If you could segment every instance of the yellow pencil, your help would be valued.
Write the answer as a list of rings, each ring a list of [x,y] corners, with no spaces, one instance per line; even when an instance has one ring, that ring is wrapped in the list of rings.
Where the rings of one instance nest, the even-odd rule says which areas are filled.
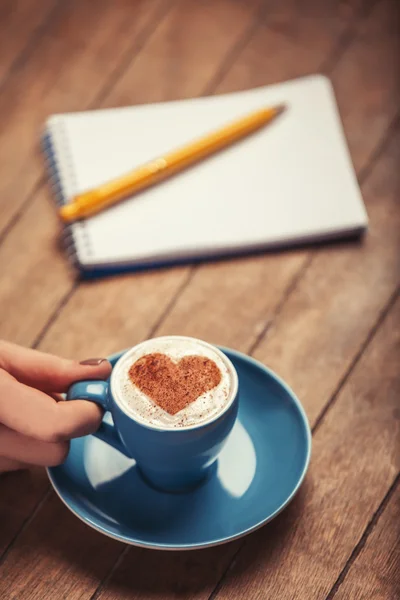
[[[72,201],[60,208],[60,215],[63,221],[68,222],[90,216],[116,203],[126,196],[130,196],[172,175],[198,161],[218,151],[262,127],[284,111],[284,105],[261,109],[233,122],[178,149],[170,152],[139,167],[127,174],[74,197]]]

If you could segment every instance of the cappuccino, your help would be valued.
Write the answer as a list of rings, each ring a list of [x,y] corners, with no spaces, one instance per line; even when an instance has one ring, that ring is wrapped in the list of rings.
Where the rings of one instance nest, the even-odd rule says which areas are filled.
[[[167,429],[185,428],[197,426],[213,420],[226,409],[235,396],[237,389],[237,375],[229,360],[216,348],[204,342],[191,338],[175,336],[169,336],[149,340],[140,344],[125,354],[118,362],[114,369],[112,377],[112,390],[122,408],[136,420],[152,427]]]

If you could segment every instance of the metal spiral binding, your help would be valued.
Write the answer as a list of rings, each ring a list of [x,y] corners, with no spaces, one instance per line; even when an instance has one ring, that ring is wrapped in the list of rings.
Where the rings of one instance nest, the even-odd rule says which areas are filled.
[[[55,201],[58,206],[64,205],[67,201],[66,190],[68,186],[72,187],[72,196],[78,191],[78,188],[70,155],[67,137],[64,125],[62,121],[57,120],[52,124],[50,123],[42,139],[42,145],[46,160],[46,166],[49,176],[52,191]],[[74,224],[63,225],[62,242],[69,259],[75,268],[81,269],[82,265],[79,259],[79,254],[89,256],[93,255],[89,237],[87,232],[85,220]]]

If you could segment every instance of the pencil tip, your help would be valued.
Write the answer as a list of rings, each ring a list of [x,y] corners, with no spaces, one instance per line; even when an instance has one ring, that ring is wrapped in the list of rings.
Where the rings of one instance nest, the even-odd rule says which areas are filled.
[[[287,108],[285,104],[280,104],[275,107],[275,111],[276,115],[277,116],[283,113],[286,109]]]

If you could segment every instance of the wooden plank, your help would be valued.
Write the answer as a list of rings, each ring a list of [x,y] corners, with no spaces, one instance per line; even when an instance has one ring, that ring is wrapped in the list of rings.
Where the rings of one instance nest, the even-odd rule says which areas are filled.
[[[29,471],[19,472],[14,472],[0,475],[0,558],[15,535],[19,528],[36,507],[38,502],[43,496],[44,490],[48,489],[48,483],[47,476],[44,470],[40,468],[35,468]]]
[[[170,16],[161,23],[155,35],[142,53],[131,64],[104,103],[106,107],[119,105],[123,106],[150,102],[165,101],[202,95],[206,89],[213,94],[215,90],[214,80],[236,46],[247,34],[249,27],[264,4],[264,0],[255,0],[245,3],[234,0],[203,0],[177,4]],[[148,78],[150,69],[152,76]]]
[[[57,0],[43,0],[40,4],[40,8],[35,0],[3,0],[0,5],[0,21],[1,25],[0,48],[0,84],[3,85],[6,77],[17,63],[25,56],[28,49],[31,51],[33,46],[38,40],[41,32],[41,28],[47,23],[49,18],[57,4]]]
[[[58,226],[54,208],[47,200],[45,192],[41,192],[17,224],[12,236],[7,237],[0,248],[0,263],[5,266],[0,293],[0,314],[5,315],[0,320],[1,337],[30,346],[60,301],[74,288],[74,281],[62,250],[56,247],[54,236]],[[168,275],[165,271],[137,275],[133,280],[130,276],[94,283],[83,283],[79,295],[79,303],[71,317],[71,326],[63,333],[73,345],[69,349],[67,344],[62,352],[76,356],[95,353],[99,351],[98,341],[107,339],[107,343],[101,346],[104,353],[115,350],[114,332],[124,332],[123,342],[129,344],[133,329],[142,334],[160,317],[167,303],[182,283],[185,273],[182,269],[177,269]],[[96,334],[88,336],[88,330],[82,330],[79,323],[84,313],[93,315],[84,319]],[[23,239],[29,239],[36,251],[28,254],[25,245],[20,245]],[[123,305],[127,308],[120,314],[116,309],[114,318],[110,313],[112,305],[117,308]],[[32,221],[38,224],[32,232]],[[95,306],[101,307],[98,316]],[[24,294],[19,293],[21,289],[25,290]]]
[[[107,569],[109,561],[115,561],[124,546],[109,538],[104,538],[100,545],[98,532],[89,529],[71,514],[60,513],[59,501],[54,497],[44,505],[46,509],[39,519],[37,528],[29,528],[23,535],[19,555],[9,554],[1,567],[2,574],[0,578],[0,597],[9,599],[26,598],[30,599],[53,598],[68,598],[68,600],[91,598],[91,590]],[[77,578],[72,576],[72,570],[82,568],[78,565],[85,565],[84,577]],[[65,589],[63,594],[56,593],[58,589]],[[80,543],[84,537],[85,543]],[[71,540],[67,541],[71,534]],[[25,569],[24,573],[19,569]]]
[[[44,117],[53,111],[72,110],[86,107],[109,86],[108,79],[127,54],[134,56],[132,37],[139,37],[153,21],[158,22],[161,0],[152,0],[148,2],[136,2],[134,8],[126,3],[101,2],[97,6],[96,28],[92,28],[93,12],[91,2],[77,2],[66,5],[30,60],[19,73],[0,102],[0,114],[7,124],[0,137],[0,154],[4,151],[4,174],[0,170],[0,188],[7,178],[12,191],[0,195],[0,202],[10,197],[23,201],[43,172],[43,158],[38,151],[32,155]],[[25,290],[30,289],[40,313],[49,315],[62,296],[71,288],[71,273],[66,264],[64,254],[55,246],[58,227],[53,204],[42,189],[42,201],[30,203],[24,221],[18,222],[13,239],[7,238],[1,249],[0,264],[4,265],[0,303],[4,309],[0,318],[2,336],[23,344],[31,344],[43,325],[43,321],[37,321],[34,309],[28,310],[19,291],[22,285]],[[36,247],[35,253],[26,253],[24,240],[28,239],[31,247]],[[18,203],[7,202],[7,210],[14,211]],[[62,59],[63,75],[59,77],[59,62],[62,56],[68,57]],[[19,146],[22,138],[27,140],[26,147],[22,152]],[[8,313],[11,305],[15,308],[13,320]],[[43,279],[52,284],[47,288],[42,287]],[[125,35],[130,19],[134,24],[129,25],[130,36]],[[28,318],[25,322],[19,316],[23,314]],[[20,102],[15,102],[14,95],[18,96]],[[21,168],[25,169],[21,178]],[[24,163],[30,158],[28,166]],[[0,221],[6,223],[7,217]]]
[[[178,301],[177,309],[171,313],[165,324],[158,332],[179,332],[208,337],[211,331],[215,332],[214,341],[246,348],[262,330],[268,318],[295,275],[303,266],[308,257],[306,250],[283,255],[269,256],[204,266],[198,269],[185,292]],[[280,34],[274,35],[261,23],[263,35],[254,37],[258,56],[280,56],[281,70],[285,77],[291,77],[299,68],[292,58],[297,49],[293,47],[292,39]],[[345,26],[345,21],[340,11],[332,18],[332,9],[315,19],[314,30],[320,31],[326,21],[327,31],[336,31],[337,38],[326,36],[318,37],[322,46],[315,45],[304,68],[314,70],[334,51]],[[82,286],[65,307],[56,324],[48,331],[42,347],[48,350],[55,347],[56,341],[66,329],[66,324],[75,314],[80,320],[79,328],[83,339],[90,339],[91,323],[80,315],[78,309],[88,291]],[[231,70],[236,75],[226,77],[223,84],[217,87],[218,92],[234,89],[237,74],[237,85],[241,88],[242,80],[236,65],[247,64],[251,66],[252,43],[247,46]],[[299,46],[305,42],[311,34],[308,16],[301,17],[301,11],[292,14],[292,18],[297,24],[296,42]],[[163,66],[160,72],[171,71],[160,49],[161,43],[154,38],[149,51],[137,58],[136,65],[149,54],[152,60],[156,56]],[[176,24],[163,24],[159,29],[165,47],[169,47],[169,40],[175,38],[176,31],[182,28],[180,15]],[[144,69],[133,70],[121,81],[127,90],[140,89],[143,82],[139,79]],[[155,80],[164,90],[161,76],[153,80],[152,100],[160,99],[163,92],[154,90]],[[119,104],[128,100],[118,85],[115,91]],[[119,303],[117,312],[124,314],[129,307]],[[175,48],[173,47],[169,65],[175,65]],[[256,80],[259,64],[249,70]],[[231,299],[229,306],[230,313],[226,314],[226,297]],[[234,331],[227,316],[232,318],[236,324]],[[261,40],[268,41],[266,49],[261,46]],[[272,82],[264,72],[264,83]],[[196,91],[191,83],[189,93],[193,95]],[[267,289],[268,293],[260,294],[259,289]],[[188,67],[181,68],[180,72],[190,71]],[[188,85],[183,77],[183,84],[188,91]],[[214,328],[208,326],[211,317]],[[336,23],[334,28],[331,23],[333,18]],[[252,303],[244,301],[252,297]],[[226,18],[223,10],[221,20]],[[198,34],[200,40],[202,36],[201,30]],[[325,40],[330,38],[330,46]],[[196,58],[191,57],[189,64]],[[202,93],[200,87],[196,93]],[[98,313],[102,314],[101,306]]]
[[[217,597],[269,598],[272,592],[282,598],[291,592],[294,600],[324,597],[349,553],[368,522],[369,516],[379,507],[379,499],[389,487],[400,467],[396,446],[397,424],[392,415],[397,408],[397,391],[399,383],[398,364],[400,356],[400,299],[395,305],[351,377],[314,439],[314,461],[305,492],[294,505],[272,524],[249,538]],[[104,556],[107,552],[114,557],[113,542],[105,539],[106,551],[96,545],[101,568],[93,559],[94,540],[88,541],[89,555],[87,560],[86,535],[93,536],[92,532],[85,533],[82,524],[66,513],[54,497],[20,538],[3,565],[0,592],[12,586],[21,598],[28,597],[33,585],[37,597],[44,592],[40,582],[44,580],[46,591],[58,594],[61,586],[68,597],[89,597],[91,578],[95,579],[106,566]],[[190,554],[176,554],[151,553],[133,549],[105,590],[98,598],[125,598],[128,589],[131,598],[149,598],[154,594],[154,585],[164,592],[166,598],[185,592],[188,598],[208,598],[210,587],[210,569],[218,576],[222,571],[220,565],[222,550],[200,552],[197,557]],[[78,584],[71,574],[75,567],[88,569],[90,575]],[[27,568],[35,552],[35,571]],[[153,578],[154,569],[161,574],[158,582]],[[69,532],[73,539],[72,548],[69,541]],[[177,574],[181,575],[178,589]]]
[[[346,371],[375,320],[397,286],[399,269],[399,220],[396,165],[400,159],[396,140],[388,151],[386,166],[382,163],[376,176],[362,188],[371,224],[371,230],[362,244],[347,244],[316,251],[311,268],[305,269],[312,253],[302,252],[266,256],[216,265],[206,265],[197,270],[190,285],[182,294],[158,331],[163,334],[180,332],[201,337],[211,336],[213,341],[250,350],[256,336],[268,329],[268,334],[256,351],[256,357],[265,362],[284,376],[304,400],[310,419],[314,422],[337,383]],[[363,126],[366,138],[370,136],[367,123],[382,122],[381,115],[391,113],[391,104],[385,96],[375,94],[376,83],[375,66],[370,63],[370,50],[363,39],[371,39],[370,29],[375,30],[379,17],[387,13],[378,6],[360,28],[362,33],[349,48],[347,54],[334,70],[334,77],[340,81],[340,74],[354,70],[354,63],[364,74],[361,88],[357,79],[348,82],[346,94],[338,97],[340,107],[345,114],[354,97],[366,97],[366,103],[358,102],[358,123]],[[352,157],[360,172],[368,164],[369,156],[353,131]],[[385,19],[381,19],[381,34],[387,41],[389,60],[393,42],[384,33]],[[304,392],[308,389],[310,372],[315,383],[311,396]],[[294,278],[301,276],[297,291],[292,295]],[[366,47],[365,64],[361,60],[361,50]],[[260,55],[259,39],[255,37],[258,50],[255,54]],[[302,339],[302,344],[293,344],[292,339]],[[377,125],[373,125],[378,145]],[[277,311],[282,313],[276,321],[274,316]],[[381,131],[383,137],[388,116]],[[282,292],[288,296],[282,302]]]
[[[19,290],[23,280],[25,290],[40,289],[40,299],[34,305],[30,303],[29,318],[22,324],[20,319],[7,319],[2,322],[2,335],[20,343],[30,344],[46,321],[48,316],[61,300],[71,289],[71,273],[65,262],[65,257],[55,250],[55,238],[58,226],[53,205],[48,202],[48,189],[40,191],[16,226],[13,235],[8,236],[0,249],[0,262],[6,266],[4,277],[4,289],[0,290],[0,314],[7,314],[7,306],[18,306],[16,313],[28,315],[27,306],[28,294],[21,295]],[[202,30],[198,25],[199,19],[188,18],[196,9],[198,3],[185,3],[173,11],[167,20],[170,24],[160,28],[142,51],[153,67],[155,55],[165,66],[166,56],[169,56],[170,65],[182,64],[181,71],[191,72],[188,66],[193,64],[192,48],[198,48],[204,37],[204,31],[210,27],[219,28],[218,42],[213,45],[212,64],[208,54],[204,53],[204,64],[196,57],[197,70],[192,71],[192,90],[201,93],[222,62],[230,49],[243,34],[252,22],[259,9],[259,0],[255,0],[247,5],[232,3],[232,11],[227,11],[226,0],[217,2],[208,2],[206,14],[209,21],[202,20]],[[164,88],[163,78],[148,77],[149,68],[144,61],[141,67],[136,60],[133,69],[129,71],[130,77],[124,80],[124,84],[129,94],[131,103],[136,101],[135,93],[141,95],[144,82],[139,80],[143,70],[151,86],[151,93],[154,98],[154,87],[158,82],[160,99]],[[171,33],[183,28],[191,36],[192,42],[181,58],[177,59],[175,47],[170,48],[169,41]],[[108,96],[104,104],[117,104],[123,92],[120,86]],[[28,238],[36,253],[27,254],[20,240]],[[225,31],[226,19],[225,12],[230,12],[230,26]],[[98,293],[102,293],[104,285],[98,284]],[[130,277],[125,277],[125,285],[129,287]],[[179,95],[178,81],[175,83],[176,94]],[[36,226],[32,230],[32,219],[35,219]],[[155,279],[155,293],[157,293],[157,284]],[[104,288],[110,287],[105,283]],[[176,277],[173,272],[172,279]]]
[[[191,282],[179,299],[159,330],[163,334],[179,332],[204,338],[211,335],[212,341],[245,349],[251,348],[256,337],[271,326],[276,311],[282,309],[282,295],[290,291],[296,279],[306,267],[311,256],[310,252],[305,250],[282,254],[272,254],[252,259],[239,260],[213,265],[205,265],[197,270]],[[368,164],[370,153],[365,153],[363,144],[357,141],[363,137],[361,132],[369,132],[367,123],[381,123],[380,138],[378,134],[378,125],[374,125],[375,145],[379,144],[386,131],[387,124],[394,114],[392,100],[384,94],[375,95],[376,83],[375,66],[370,63],[370,47],[363,41],[372,39],[372,33],[380,24],[380,37],[386,40],[387,52],[386,58],[393,67],[393,72],[386,75],[390,78],[395,76],[396,67],[390,60],[394,39],[385,35],[387,6],[384,11],[379,5],[359,27],[360,31],[342,59],[333,70],[332,78],[336,81],[341,81],[341,75],[358,69],[363,72],[363,80],[361,88],[357,79],[347,81],[346,92],[338,96],[339,106],[343,114],[348,114],[348,104],[354,105],[354,96],[369,99],[358,103],[358,123],[361,129],[357,134],[353,131],[350,141],[353,161],[359,172]],[[230,91],[236,84],[240,87],[247,87],[253,79],[259,84],[273,66],[279,48],[279,55],[289,57],[280,61],[281,76],[285,79],[293,75],[291,68],[297,73],[298,63],[293,64],[292,56],[297,55],[307,38],[314,39],[315,30],[321,31],[321,22],[317,20],[313,27],[306,12],[304,19],[304,33],[302,38],[298,17],[296,21],[296,36],[276,33],[274,28],[271,34],[263,27],[255,36],[219,87],[217,91]],[[318,63],[324,55],[318,53],[316,45],[311,53],[312,70],[318,70]],[[393,290],[392,285],[377,302],[384,303]],[[329,256],[336,253],[337,248],[327,250]],[[382,236],[387,223],[382,223],[380,231]],[[396,253],[398,248],[392,246],[389,252]],[[291,373],[286,370],[284,374],[291,380]],[[358,254],[364,251],[363,246],[358,248]],[[325,265],[328,275],[332,271]],[[391,270],[396,265],[387,265]],[[347,256],[347,245],[343,250]],[[325,49],[325,35],[322,42]],[[264,359],[260,351],[258,357]],[[366,52],[362,61],[364,47]],[[227,306],[226,298],[230,299]]]
[[[359,16],[367,12],[373,2],[354,0],[343,4],[335,1],[321,2],[317,0],[308,0],[301,2],[294,0],[283,2],[275,0],[268,4],[267,18],[260,23],[251,40],[218,87],[218,91],[222,93],[240,89],[265,85],[271,82],[276,83],[328,69],[330,73],[341,53],[347,49],[347,42],[353,38],[353,30],[347,26],[352,23],[357,24],[357,32],[359,27]]]
[[[281,308],[282,293],[289,290],[294,280],[306,266],[311,255],[306,251],[262,257],[215,265],[206,265],[197,270],[190,285],[181,296],[159,331],[163,334],[178,332],[205,337],[212,331],[212,341],[249,349],[255,336],[270,326],[277,308]],[[333,69],[332,76],[349,141],[353,162],[359,172],[367,165],[373,151],[381,141],[395,113],[394,84],[386,85],[383,76],[390,83],[398,77],[396,62],[392,60],[397,41],[396,33],[389,26],[392,4],[384,2],[375,7],[368,18],[359,25],[360,32],[342,59]],[[302,5],[295,21],[289,26],[284,12],[273,17],[272,33],[265,26],[260,29],[218,88],[217,92],[226,92],[236,88],[265,83],[271,72],[274,79],[281,80],[300,75],[300,65],[306,64],[310,72],[317,70],[321,55],[318,44],[324,48],[328,39],[319,17],[312,19]],[[357,103],[357,127],[353,126],[351,120],[356,94],[362,95],[367,101]],[[381,61],[386,65],[383,73],[370,58],[375,44]],[[390,286],[377,301],[377,310],[394,289]],[[304,52],[306,47],[309,57],[294,63],[291,58]],[[330,22],[329,32],[338,31],[339,24]],[[349,73],[362,73],[362,80],[358,77],[350,78]],[[276,62],[277,48],[280,48],[280,60]],[[396,247],[391,247],[392,257],[397,251]],[[390,272],[397,267],[393,264],[388,266]],[[227,296],[231,299],[228,305],[223,301]],[[378,96],[376,88],[383,90]],[[230,322],[236,323],[234,331]],[[324,3],[325,11],[330,7]],[[381,233],[386,225],[382,224]]]
[[[62,312],[60,317],[45,337],[41,347],[51,351],[56,351],[74,355],[83,344],[86,349],[98,347],[97,328],[91,325],[90,321],[101,323],[105,329],[109,328],[102,341],[105,347],[124,346],[128,335],[132,335],[130,344],[136,341],[136,327],[140,327],[141,317],[137,317],[136,326],[134,321],[136,310],[132,303],[135,299],[135,295],[131,285],[136,278],[120,279],[122,288],[115,291],[116,282],[102,282],[96,286],[92,285],[81,288],[71,300],[66,312]],[[212,583],[218,580],[220,571],[209,574],[214,561],[209,561],[208,566],[204,563],[195,576],[189,571],[185,571],[185,577],[181,582],[182,587],[190,585],[192,597],[208,598]],[[117,573],[117,580],[121,572],[126,574],[121,575],[122,579],[127,577],[126,573],[130,573],[131,581],[137,581],[140,576],[145,589],[150,583],[143,574],[147,569],[148,553],[143,554],[143,558],[139,560],[137,550],[132,550],[129,554],[129,558],[121,566],[122,571]],[[172,558],[161,567],[166,587],[172,595],[173,592],[173,579],[168,579],[173,564],[179,566],[179,560],[178,555],[172,555],[177,558]],[[104,317],[110,313],[108,306],[116,306],[115,314],[122,315],[118,325],[129,321],[130,325],[126,331],[121,327],[117,327],[111,322],[109,327]],[[292,266],[285,267],[283,261],[276,264],[276,276],[282,271],[289,279],[293,273]],[[83,314],[82,307],[83,302],[87,306],[93,306],[90,320],[81,318]],[[147,288],[146,297],[157,292],[157,273],[150,276],[155,278],[152,287]],[[223,557],[224,564],[228,563],[231,557],[230,550],[224,550]],[[60,506],[58,519],[63,519],[66,511]],[[279,52],[279,46],[286,40],[280,36],[277,40],[278,46],[275,51]],[[325,46],[320,55],[314,60],[319,61],[325,58]],[[100,296],[103,304],[97,310],[94,305]],[[246,335],[247,322],[246,320],[241,331],[240,336]],[[77,341],[75,336],[79,330],[82,331],[82,337]],[[209,337],[212,330],[211,322],[206,337]],[[244,267],[241,272],[243,277],[245,277],[246,268]],[[238,344],[246,343],[238,336]],[[219,278],[218,269],[215,276],[215,283]],[[145,274],[142,279],[146,281],[150,274]],[[242,302],[242,298],[236,297],[236,303]],[[207,581],[207,587],[202,585],[201,580]],[[93,313],[96,309],[99,313],[99,318]],[[279,299],[282,288],[276,293]],[[31,525],[36,528],[36,518]],[[235,331],[231,321],[230,330]],[[261,303],[260,311],[266,308]],[[239,310],[238,317],[244,319]],[[203,317],[199,313],[199,323]],[[192,583],[188,581],[189,573]],[[74,332],[68,336],[68,331]],[[261,286],[260,275],[258,281]],[[109,294],[110,301],[106,300]],[[18,585],[13,579],[14,585]],[[135,89],[133,85],[130,89]],[[126,292],[122,293],[125,288]],[[244,318],[248,319],[248,315]],[[59,568],[55,565],[55,569]]]
[[[310,11],[304,9],[303,3],[297,3],[299,14],[290,27],[282,16],[277,16],[271,32],[268,28],[260,28],[249,45],[221,83],[217,91],[225,92],[254,85],[262,85],[267,81],[279,81],[324,69],[332,80],[352,157],[355,168],[359,171],[366,165],[385,134],[398,110],[399,69],[396,59],[400,52],[399,40],[396,28],[396,1],[384,0],[369,6],[368,17],[358,22],[356,39],[349,43],[347,30],[341,47],[336,48],[337,63],[332,63],[333,57],[327,52],[325,61],[318,60],[324,47],[331,48],[335,30],[341,31],[340,10],[335,20],[329,18],[329,29],[322,26],[322,21],[318,16],[310,17]],[[330,3],[317,3],[316,13],[323,9],[329,12]],[[284,41],[278,62],[276,50],[280,39]]]
[[[331,593],[328,599],[345,600],[350,599],[355,600],[392,600],[399,597],[400,592],[400,488],[398,485],[388,504],[362,549],[352,565],[343,582],[338,589],[338,593]]]
[[[15,599],[64,598],[75,600],[90,599],[98,586],[124,549],[124,545],[100,534],[90,529],[65,509],[54,494],[44,505],[39,515],[20,537],[17,547],[13,547],[1,567],[0,588],[0,597],[10,598],[6,595],[11,589]],[[220,578],[230,557],[226,552],[222,555],[217,548],[202,551],[169,553],[132,548],[135,559],[136,580],[133,588],[123,579],[118,582],[120,598],[134,598],[134,589],[142,590],[141,598],[148,598],[157,589],[163,599],[182,596],[186,599],[208,598],[215,581]],[[235,546],[228,548],[228,554],[234,552]]]
[[[283,527],[285,534],[282,538],[278,519],[274,529],[265,527],[247,541],[217,595],[218,600],[234,597],[260,600],[272,597],[310,600],[325,598],[346,563],[353,549],[398,473],[400,465],[397,443],[398,424],[392,415],[398,408],[400,344],[400,298],[396,302],[322,423],[313,439],[313,457],[304,501],[299,505],[293,527]]]
[[[362,23],[357,41],[349,50],[349,56],[344,57],[332,72],[332,81],[338,98],[340,110],[354,163],[357,169],[368,163],[381,142],[383,132],[389,130],[399,107],[398,99],[399,95],[400,73],[396,59],[400,54],[400,43],[397,24],[399,19],[399,3],[395,0],[382,0],[374,6],[368,19]],[[354,102],[354,89],[359,91],[358,101]],[[366,107],[365,112],[359,110],[359,101]]]
[[[397,286],[400,272],[400,213],[398,209],[398,195],[399,177],[398,168],[400,153],[398,132],[373,176],[362,189],[370,220],[370,230],[362,244],[346,245],[319,250],[295,291],[288,299],[279,316],[256,351],[255,356],[280,372],[290,383],[303,399],[311,420],[315,420],[335,386],[345,375],[370,329]],[[366,112],[371,114],[371,101],[366,104]],[[301,340],[301,344],[293,343],[292,340]],[[374,91],[374,78],[370,87]],[[310,376],[314,381],[310,389]],[[380,100],[376,111],[380,112]],[[368,89],[363,85],[360,92]]]
[[[23,344],[32,345],[39,332],[61,300],[73,289],[70,273],[63,257],[56,250],[54,240],[57,222],[53,206],[48,202],[47,193],[42,190],[16,225],[11,235],[5,239],[0,250],[0,263],[6,267],[0,292],[0,314],[7,315],[7,319],[2,319],[0,328],[3,336]],[[62,328],[62,335],[53,351],[70,356],[96,355],[101,347],[104,354],[122,347],[131,345],[148,335],[186,279],[188,269],[175,269],[171,271],[161,271],[82,285],[75,306],[68,329]],[[227,8],[226,1],[208,3],[207,21],[202,21],[202,31],[198,27],[198,22],[187,17],[198,4],[183,3],[180,10],[176,9],[169,15],[170,26],[158,30],[143,52],[151,57],[157,52],[163,62],[169,51],[171,64],[177,62],[175,48],[169,49],[167,31],[174,31],[185,25],[188,47],[181,57],[182,64],[193,60],[190,49],[200,44],[209,25],[219,28],[218,45],[214,45],[214,51],[211,66],[209,55],[203,54],[209,68],[200,69],[201,61],[197,60],[199,71],[192,71],[193,89],[197,80],[199,94],[217,69],[231,47],[235,45],[256,17],[259,9],[259,2],[255,0],[244,8],[239,4],[232,4],[230,27],[225,29],[226,20],[221,6]],[[13,521],[13,526],[9,525],[6,544],[10,542],[10,530],[17,531],[22,522],[22,511],[14,513],[9,509],[8,518]],[[131,102],[134,102],[135,85],[131,78],[124,83],[131,91]],[[21,497],[31,493],[32,489],[22,480],[20,492]],[[28,239],[35,252],[27,253],[20,241]],[[90,325],[91,333],[82,325],[81,317],[90,313],[91,319],[84,318],[85,323]],[[160,96],[163,92],[163,82],[159,79]],[[113,102],[112,92],[107,101]],[[28,515],[32,504],[27,504]],[[136,71],[132,70],[132,77],[136,77]],[[178,81],[175,90],[179,95]],[[142,67],[148,73],[145,62]],[[32,221],[37,224],[32,230]],[[161,51],[164,43],[166,50]],[[41,497],[36,495],[36,502]],[[53,332],[59,327],[57,323]]]
[[[5,228],[32,192],[43,173],[43,160],[38,147],[39,137],[45,118],[53,112],[85,109],[108,89],[108,81],[123,60],[133,54],[143,35],[147,33],[149,26],[160,18],[160,11],[170,4],[168,0],[140,0],[133,5],[125,0],[114,1],[102,0],[96,3],[96,12],[94,16],[92,1],[73,0],[67,3],[62,3],[55,15],[51,27],[45,31],[26,62],[8,80],[0,98],[0,214],[1,232]]]
[[[275,255],[235,260],[231,262],[210,264],[202,267],[195,272],[189,286],[181,294],[173,308],[156,331],[157,335],[177,334],[198,337],[214,343],[248,351],[251,346],[264,329],[265,323],[272,319],[282,299],[288,291],[293,280],[306,263],[307,255],[306,251],[298,251],[288,254]],[[68,307],[65,316],[70,312]]]
[[[0,148],[7,156],[3,163],[2,182],[8,167],[20,181],[14,186],[14,175],[9,182],[13,192],[9,197],[23,199],[23,191],[28,192],[42,173],[42,159],[30,160],[41,122],[45,115],[54,110],[66,110],[86,106],[109,85],[107,81],[127,54],[135,54],[132,38],[126,35],[126,28],[139,39],[151,23],[158,20],[162,3],[158,0],[136,2],[134,7],[125,2],[97,2],[96,27],[93,27],[93,11],[91,2],[65,3],[53,26],[46,34],[27,62],[7,85],[5,94],[0,99],[0,116],[7,124],[2,131]],[[45,321],[36,320],[36,309],[49,315],[62,296],[72,288],[71,274],[55,243],[57,224],[53,207],[46,197],[41,203],[30,205],[23,221],[18,222],[12,239],[8,238],[1,248],[2,271],[0,336],[31,346]],[[42,497],[49,485],[42,471],[34,470],[29,477],[22,473],[2,476],[0,480],[0,496],[5,501],[0,503],[0,556]],[[63,64],[63,76],[59,79],[59,64]],[[24,151],[17,145],[26,140]],[[27,252],[27,242],[35,251]],[[13,498],[19,498],[19,502],[7,501]],[[24,167],[24,177],[18,172]],[[43,287],[44,280],[52,284]],[[74,96],[68,89],[74,89]],[[167,293],[161,284],[160,289]]]
[[[253,301],[256,306],[255,310],[257,314],[258,298],[253,300],[254,296],[251,292],[250,277],[245,281],[250,288],[247,301],[244,295],[241,299],[233,295],[234,301],[227,303],[226,299],[237,292],[234,281],[229,281],[224,303],[222,294],[218,296],[218,283],[222,278],[222,265],[207,267],[212,273],[209,287],[206,278],[200,283],[196,274],[191,284],[179,299],[174,309],[157,333],[176,332],[175,328],[181,324],[179,331],[186,333],[204,337],[211,336],[226,343],[234,345],[235,333],[239,328],[239,335],[242,335],[240,318],[237,313],[238,309],[230,306],[247,305],[252,306]],[[380,247],[382,238],[385,238],[386,227],[390,225],[389,234],[387,238],[388,244],[387,254],[378,253],[376,263],[381,265],[383,273],[382,280],[391,283],[385,289],[379,299],[381,309],[396,285],[398,270],[397,266],[398,246],[398,236],[392,234],[398,230],[397,221],[391,226],[389,222],[392,218],[393,214],[397,214],[396,205],[397,174],[396,170],[398,141],[396,139],[388,150],[388,160],[383,158],[376,175],[367,188],[367,206],[380,206],[379,219],[373,213],[370,218],[374,224],[374,250],[371,249],[371,257],[375,252],[375,248]],[[265,543],[266,538],[272,537],[271,546],[282,548],[286,544],[290,544],[290,532],[301,526],[298,518],[303,508],[301,501],[288,516],[283,516],[284,521],[279,521],[270,528],[264,533],[256,534],[262,537],[261,546]],[[104,598],[119,598],[117,581],[123,578],[127,578],[124,584],[134,586],[135,578],[135,557],[129,553],[122,564],[125,574],[121,575],[117,569],[116,580],[111,581],[104,594]],[[236,590],[236,582],[229,587],[226,596],[231,595],[237,597],[249,597],[249,591],[247,587]],[[251,551],[243,571],[255,562],[260,561],[260,572],[264,567],[263,551],[261,547],[259,556],[252,560]],[[330,391],[325,390],[325,394],[321,400],[320,409],[334,391],[337,382],[332,381]],[[370,309],[365,320],[365,327],[369,317],[369,327],[380,311],[374,311]],[[368,329],[358,332],[355,345],[358,349]],[[311,377],[305,398],[314,393],[315,380]],[[319,348],[314,352],[313,357],[320,355],[328,356],[327,346],[323,349]],[[261,594],[264,582],[254,590],[255,597],[269,597]],[[294,339],[301,339],[298,335],[285,338],[286,346],[291,347]],[[225,313],[220,312],[215,315],[214,310],[222,303]],[[352,254],[354,246],[343,247],[343,251]],[[310,492],[311,481],[306,488],[303,503]],[[244,267],[236,282],[240,282],[245,271]],[[340,305],[340,312],[336,315],[337,319],[346,308]],[[271,560],[271,553],[269,549],[265,561]],[[352,539],[348,544],[347,548],[350,552],[353,543]],[[215,304],[208,304],[209,298],[216,299]],[[298,543],[297,551],[301,552],[301,539]],[[281,558],[279,556],[274,562],[274,569]],[[303,563],[298,568],[298,576],[303,569]],[[354,54],[349,51],[349,60],[353,60]],[[328,254],[334,254],[336,249],[327,250]],[[336,342],[339,336],[332,336],[332,342]],[[317,414],[310,416],[314,424]],[[374,500],[379,503],[379,492]],[[281,371],[285,363],[284,359],[280,365]],[[311,351],[307,346],[303,354]],[[349,498],[342,490],[346,502]],[[242,308],[243,313],[247,314],[247,308]],[[249,579],[254,576],[254,572],[250,572]],[[333,265],[332,272],[336,272],[337,268]],[[331,267],[325,266],[325,270],[329,271]],[[371,512],[364,516],[367,520]],[[353,266],[357,273],[357,264]],[[382,423],[377,424],[378,431]],[[325,443],[322,439],[320,448]],[[284,529],[284,535],[282,539],[282,529]],[[383,189],[388,193],[382,194]],[[304,565],[305,577],[307,572]],[[287,588],[286,594],[291,593]],[[386,216],[382,222],[382,215]],[[321,300],[323,306],[325,298]],[[132,573],[129,577],[125,573]],[[378,103],[377,110],[381,109]],[[272,584],[269,592],[272,593]],[[335,581],[331,577],[330,582]],[[363,252],[359,250],[359,255]],[[281,597],[285,597],[282,592]]]

